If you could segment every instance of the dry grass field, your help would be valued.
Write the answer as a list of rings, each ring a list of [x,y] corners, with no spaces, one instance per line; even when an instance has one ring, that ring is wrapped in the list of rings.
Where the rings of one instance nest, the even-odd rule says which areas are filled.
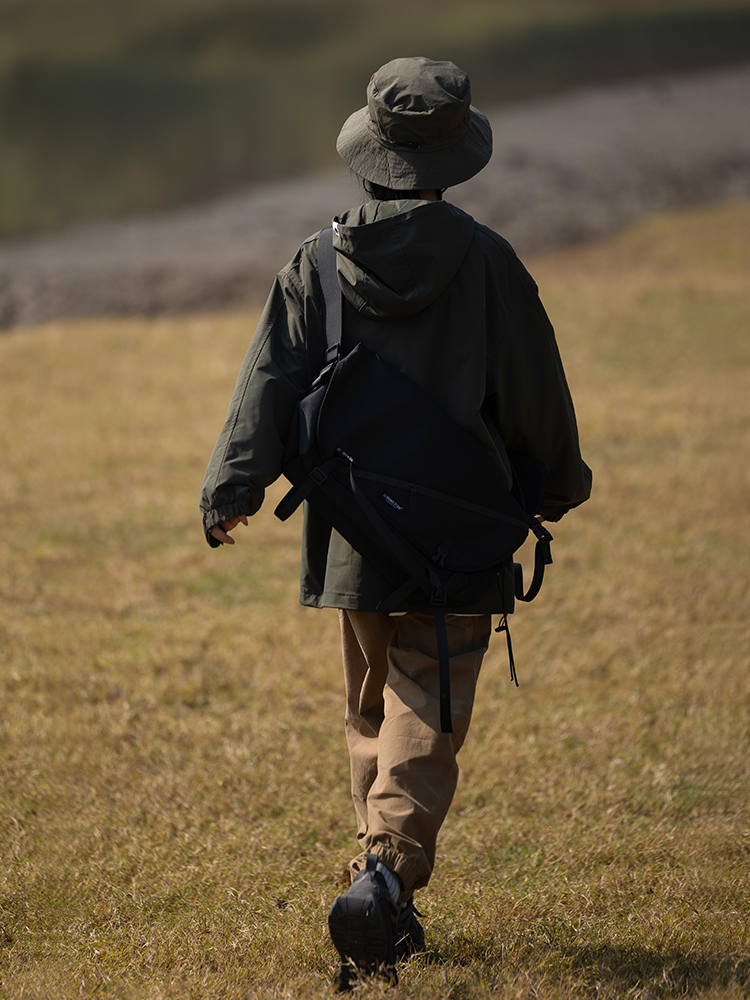
[[[344,740],[336,615],[296,606],[299,520],[281,525],[268,504],[233,547],[210,551],[201,537],[196,502],[201,476],[228,402],[254,317],[68,323],[18,331],[0,340],[0,504],[0,995],[4,998],[304,998],[328,995],[335,962],[324,920],[354,846]],[[735,205],[649,220],[605,244],[530,262],[559,337],[596,486],[592,500],[555,527],[555,562],[540,598],[512,622],[521,687],[512,688],[499,638],[487,658],[455,806],[442,833],[435,882],[420,896],[431,952],[403,966],[395,998],[703,998],[737,1000],[750,992],[750,679],[748,453],[750,442],[750,205]],[[371,983],[359,995],[381,996],[381,986]]]

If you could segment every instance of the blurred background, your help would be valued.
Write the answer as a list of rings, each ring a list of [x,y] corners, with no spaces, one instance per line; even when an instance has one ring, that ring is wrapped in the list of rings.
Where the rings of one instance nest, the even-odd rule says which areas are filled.
[[[668,71],[714,67],[750,58],[750,4],[712,0],[500,0],[401,2],[382,0],[12,0],[0,0],[0,184],[0,233],[7,237],[84,219],[169,207],[210,197],[251,181],[295,174],[332,163],[335,156],[332,141],[346,116],[361,105],[371,71],[395,55],[419,53],[452,60],[469,69],[474,90],[485,106],[553,92],[575,85]]]
[[[81,245],[34,244],[33,262],[22,239],[75,224],[202,204],[259,185],[335,167],[335,138],[345,117],[363,104],[367,80],[376,67],[395,56],[420,54],[453,60],[470,73],[475,104],[488,111],[566,93],[579,87],[724,69],[750,60],[750,0],[424,0],[13,0],[0,1],[0,326],[43,319],[57,313],[159,311],[253,299],[268,280],[268,267],[260,269],[257,285],[241,278],[236,263],[225,263],[221,280],[203,280],[201,293],[175,290],[182,281],[166,248],[149,271],[150,300],[144,299],[145,261],[133,262],[134,246],[148,257],[164,232],[130,230],[131,260],[122,248],[122,233],[101,235],[84,268],[111,255],[121,291],[106,295],[64,291],[82,279],[70,270]],[[520,235],[522,251],[599,234],[603,227],[573,220],[537,237]],[[747,176],[750,153],[721,150],[722,171]],[[179,241],[205,257],[213,245],[197,237],[196,219]],[[318,226],[317,216],[291,221],[296,243]],[[338,205],[328,192],[316,199],[325,208],[320,226]],[[271,247],[275,272],[293,242]],[[268,240],[259,251],[243,243],[245,259],[268,257]],[[488,186],[467,204],[471,210],[492,200]],[[530,154],[516,145],[514,170],[525,167]],[[508,220],[498,209],[483,220],[499,226]],[[136,292],[122,287],[122,270],[129,270]],[[244,240],[258,224],[257,214],[246,218]],[[700,191],[683,191],[683,199],[701,200],[708,178]],[[236,203],[221,226],[242,214]],[[45,306],[43,286],[58,289]],[[599,115],[605,132],[611,110]],[[63,250],[69,272],[60,277]]]

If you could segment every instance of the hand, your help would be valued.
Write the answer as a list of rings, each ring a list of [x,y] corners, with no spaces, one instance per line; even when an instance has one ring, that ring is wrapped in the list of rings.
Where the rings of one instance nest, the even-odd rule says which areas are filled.
[[[234,529],[240,522],[247,526],[248,522],[246,515],[241,515],[237,517],[222,521],[210,530],[210,535],[221,542],[233,545],[236,541],[227,533]]]

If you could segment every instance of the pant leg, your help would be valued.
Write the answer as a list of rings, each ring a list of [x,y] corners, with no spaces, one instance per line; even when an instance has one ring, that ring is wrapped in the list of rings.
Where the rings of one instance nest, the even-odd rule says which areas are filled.
[[[351,792],[357,819],[357,838],[363,850],[368,828],[367,813],[367,796],[377,774],[378,736],[384,716],[383,692],[388,672],[387,649],[397,625],[397,617],[390,618],[378,613],[358,613],[339,610],[341,628],[346,700],[345,729],[350,758]],[[356,613],[358,628],[355,632],[352,617]]]
[[[398,873],[404,886],[404,898],[427,883],[434,865],[437,835],[455,793],[458,775],[456,757],[468,731],[481,662],[488,645],[491,623],[490,616],[445,616],[451,665],[451,696],[454,733],[445,735],[440,729],[438,652],[432,615],[416,614],[386,618],[376,613],[342,611],[342,630],[347,693],[347,737],[352,767],[352,790],[358,821],[358,838],[363,851],[351,864],[353,873],[360,869],[368,852],[377,853],[385,865]]]

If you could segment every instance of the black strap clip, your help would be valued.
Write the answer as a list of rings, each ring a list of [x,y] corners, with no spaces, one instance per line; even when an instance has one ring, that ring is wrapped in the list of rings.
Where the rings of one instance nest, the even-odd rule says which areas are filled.
[[[519,685],[516,671],[509,625],[507,618],[507,614],[503,614],[499,623],[495,631],[497,633],[505,632],[507,643],[511,681],[518,687]]]

